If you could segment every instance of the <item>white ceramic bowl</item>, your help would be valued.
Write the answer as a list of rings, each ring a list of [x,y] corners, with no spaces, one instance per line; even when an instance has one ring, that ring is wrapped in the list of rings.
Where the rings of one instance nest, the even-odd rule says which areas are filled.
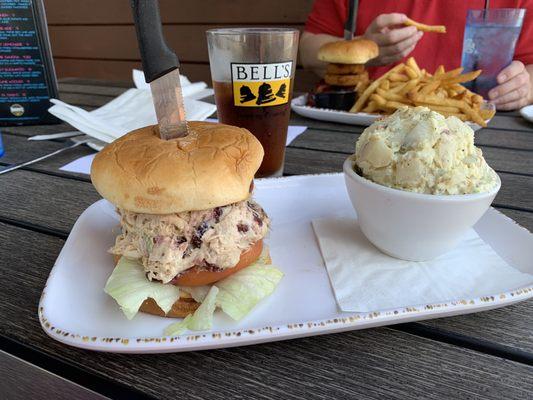
[[[499,178],[497,186],[489,192],[476,194],[460,195],[440,195],[422,194],[391,188],[377,184],[357,174],[353,169],[353,158],[349,157],[344,163],[344,173],[347,190],[358,217],[359,226],[369,241],[386,254],[400,259],[416,261],[430,260],[448,251],[457,245],[464,233],[476,223],[488,209],[501,186]]]

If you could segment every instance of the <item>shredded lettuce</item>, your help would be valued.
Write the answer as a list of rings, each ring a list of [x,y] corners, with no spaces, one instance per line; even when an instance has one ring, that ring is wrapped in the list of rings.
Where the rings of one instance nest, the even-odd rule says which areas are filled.
[[[144,270],[139,261],[122,257],[106,283],[105,292],[114,298],[128,319],[132,319],[137,313],[143,301],[149,298],[153,298],[160,308],[166,313],[171,309],[173,304],[180,298],[180,289],[190,294],[197,302],[201,303],[197,310],[182,320],[172,324],[165,329],[164,334],[168,336],[176,336],[187,330],[207,330],[212,327],[214,310],[218,307],[231,318],[237,321],[243,318],[256,306],[259,301],[268,296],[273,292],[283,276],[280,270],[270,265],[271,260],[266,249],[257,261],[251,265],[210,286],[182,287],[150,281],[146,278]]]
[[[195,301],[199,303],[203,302],[209,291],[212,285],[207,285],[203,286],[180,286],[180,289],[185,292],[190,294]],[[260,265],[268,265],[272,268],[274,268],[270,266],[271,262],[268,249],[265,245],[259,258],[252,264],[249,266]],[[214,283],[217,287],[221,281],[217,282],[219,283]],[[230,278],[231,276],[224,279],[224,281]],[[244,269],[248,269],[248,267]]]
[[[182,290],[188,292],[195,300],[202,303],[190,320],[188,315],[184,320],[170,325],[165,331],[165,335],[170,336],[178,335],[187,330],[205,330],[211,328],[213,315],[216,306],[220,307],[222,311],[235,320],[240,320],[245,316],[256,306],[258,302],[272,293],[283,276],[282,272],[273,266],[260,263],[260,261],[270,262],[267,255],[248,267],[218,282],[214,286],[183,287]]]
[[[129,259],[125,257],[121,257],[120,261],[114,269],[105,286],[104,291],[116,300],[126,317],[131,320],[137,313],[143,301],[149,298],[153,298],[160,308],[166,313],[170,310],[175,301],[179,299],[180,295],[180,291],[178,287],[147,280],[144,270],[138,260]]]
[[[255,263],[216,283],[216,285],[220,290],[216,299],[216,303],[222,310],[226,314],[237,321],[241,319],[245,316],[256,306],[259,301],[268,296],[273,292],[284,274],[278,269],[272,266]]]
[[[195,301],[199,303],[203,302],[209,291],[211,287],[212,286],[206,285],[204,286],[196,286],[186,287],[184,286],[179,288],[183,291],[190,294]]]
[[[193,315],[188,325],[189,330],[204,330],[211,329],[213,320],[213,316],[216,306],[216,301],[219,290],[216,286],[212,286],[204,300],[200,305]]]
[[[193,318],[193,314],[189,314],[182,320],[178,322],[172,324],[165,328],[164,333],[165,336],[177,336],[189,329],[189,323],[192,318]]]
[[[163,331],[166,336],[177,336],[187,330],[209,330],[212,326],[213,316],[216,306],[215,301],[219,290],[216,286],[212,286],[204,300],[195,312],[186,316],[183,320],[172,324]]]

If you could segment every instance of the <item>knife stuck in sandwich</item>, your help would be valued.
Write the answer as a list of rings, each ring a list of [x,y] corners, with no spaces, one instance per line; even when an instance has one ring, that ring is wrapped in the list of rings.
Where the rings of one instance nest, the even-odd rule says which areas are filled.
[[[150,84],[152,96],[161,138],[165,140],[186,136],[188,132],[183,99],[179,76],[179,62],[177,56],[167,45],[163,36],[158,0],[131,0],[131,4],[146,82]]]

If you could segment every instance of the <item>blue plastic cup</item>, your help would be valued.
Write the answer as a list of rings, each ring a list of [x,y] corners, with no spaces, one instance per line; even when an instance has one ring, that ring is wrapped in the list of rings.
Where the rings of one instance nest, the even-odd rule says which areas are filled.
[[[468,10],[464,35],[462,58],[462,65],[465,72],[481,69],[483,73],[475,80],[464,85],[486,98],[489,90],[498,85],[496,78],[501,71],[512,62],[516,44],[521,30],[526,9],[503,9]]]

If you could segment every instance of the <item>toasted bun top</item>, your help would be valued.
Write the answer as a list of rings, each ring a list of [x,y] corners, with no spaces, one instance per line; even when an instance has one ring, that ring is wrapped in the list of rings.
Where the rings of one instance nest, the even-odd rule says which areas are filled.
[[[352,40],[341,40],[325,44],[318,50],[318,59],[326,62],[344,64],[363,64],[379,55],[379,50],[378,46],[374,41],[363,39],[354,39]]]
[[[120,208],[139,213],[164,214],[208,209],[244,200],[249,196],[250,185],[256,172],[260,165],[264,154],[261,144],[248,130],[228,125],[204,122],[189,122],[189,134],[185,137],[166,141],[159,138],[158,126],[149,126],[131,132],[108,145],[96,156],[92,164],[91,177],[94,186],[102,196]]]

